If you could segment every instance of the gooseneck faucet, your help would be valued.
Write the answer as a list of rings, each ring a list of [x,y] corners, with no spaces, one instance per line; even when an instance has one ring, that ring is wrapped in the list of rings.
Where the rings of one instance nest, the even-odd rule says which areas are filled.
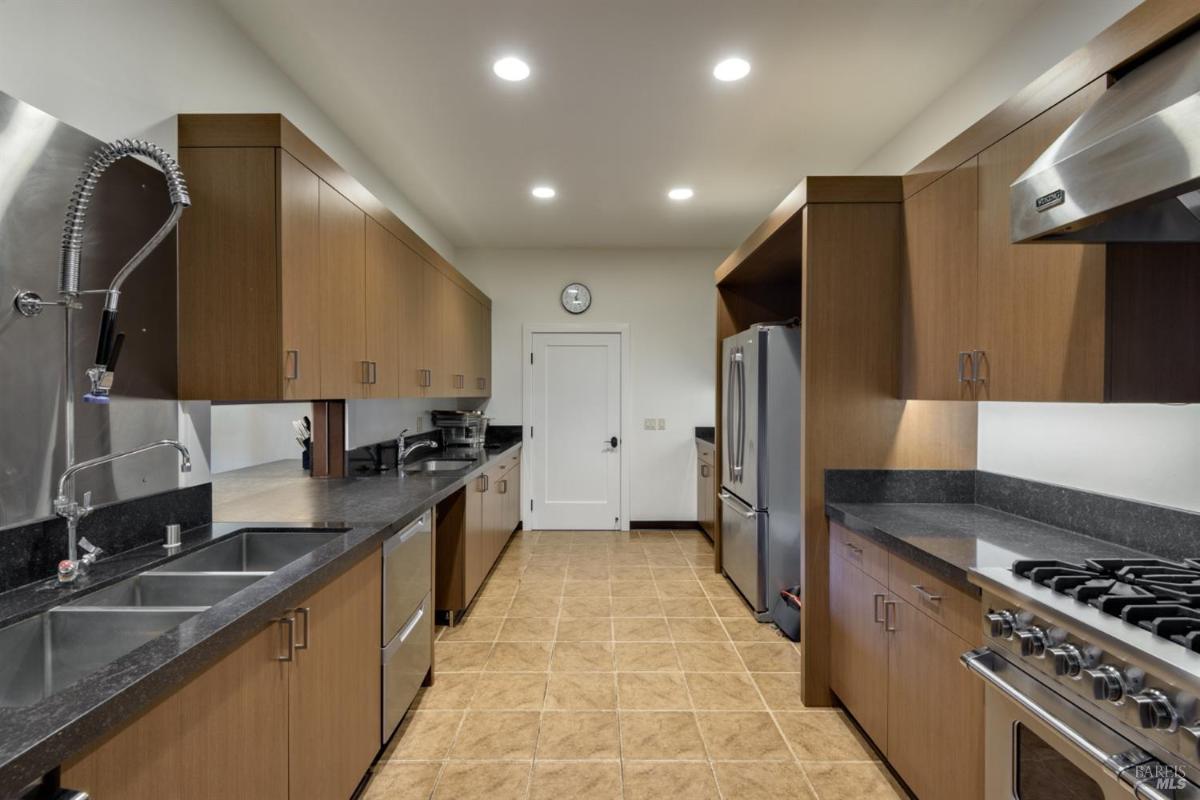
[[[423,448],[438,449],[439,445],[436,441],[425,439],[420,440],[410,445],[406,445],[406,435],[409,429],[405,429],[396,436],[397,450],[398,448],[397,461],[398,465],[402,468],[407,457],[417,450]]]
[[[184,474],[191,471],[190,453],[186,446],[175,440],[166,439],[150,443],[119,453],[96,457],[67,467],[58,480],[56,497],[53,502],[53,509],[56,514],[66,520],[68,535],[68,558],[58,564],[58,577],[60,582],[67,583],[74,581],[78,575],[99,557],[101,550],[83,539],[78,539],[78,522],[91,513],[93,509],[90,504],[90,492],[85,493],[82,504],[69,495],[68,486],[79,472],[162,447],[172,447],[178,451],[181,459],[180,470]],[[87,553],[81,560],[78,556],[78,546],[83,546]]]

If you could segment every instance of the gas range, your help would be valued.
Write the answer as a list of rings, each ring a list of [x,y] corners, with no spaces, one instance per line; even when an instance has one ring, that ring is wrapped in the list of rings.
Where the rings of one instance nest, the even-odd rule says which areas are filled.
[[[963,662],[1023,709],[1126,783],[1138,784],[1152,767],[1159,782],[1178,781],[1187,791],[1162,792],[1162,796],[1192,797],[1200,780],[1200,560],[1170,561],[1151,558],[1125,559],[1103,558],[1073,563],[1049,560],[1020,560],[1008,568],[982,568],[972,572],[972,578],[983,590],[985,648],[964,655]],[[1087,728],[1113,735],[1107,748],[1092,744],[1093,753],[1076,740],[1093,738]],[[1046,713],[1046,704],[1061,704],[1062,698],[1070,702],[1060,713]],[[1084,722],[1070,727],[1061,721],[1068,717]],[[1040,703],[1029,700],[1031,692],[1049,700]],[[1139,796],[1156,796],[1144,788]],[[1130,746],[1118,748],[1114,740]]]

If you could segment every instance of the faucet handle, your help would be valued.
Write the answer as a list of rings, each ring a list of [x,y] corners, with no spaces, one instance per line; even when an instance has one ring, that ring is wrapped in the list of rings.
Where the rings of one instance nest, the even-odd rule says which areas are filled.
[[[89,490],[84,493],[81,506],[79,510],[81,517],[90,514],[93,509],[91,503],[92,495],[92,491]]]
[[[86,552],[81,560],[83,563],[89,565],[99,559],[104,553],[103,549],[93,544],[87,538],[80,538],[77,545]]]

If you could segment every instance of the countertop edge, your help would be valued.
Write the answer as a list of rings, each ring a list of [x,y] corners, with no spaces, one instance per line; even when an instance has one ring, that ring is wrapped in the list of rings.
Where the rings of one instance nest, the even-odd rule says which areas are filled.
[[[826,503],[825,508],[826,514],[829,519],[885,547],[892,552],[929,569],[964,591],[976,596],[982,594],[979,586],[969,580],[970,570],[943,559],[868,522],[841,508],[835,503]]]
[[[504,458],[524,446],[521,440],[489,455],[483,463],[425,497],[391,521],[324,523],[314,521],[282,523],[279,527],[303,528],[321,525],[349,528],[341,537],[309,553],[250,586],[106,666],[98,672],[31,707],[0,709],[20,716],[34,708],[50,716],[40,730],[11,745],[0,744],[0,797],[16,792],[105,736],[111,735],[155,703],[178,691],[186,683],[258,633],[261,627],[356,564],[385,539]],[[155,644],[162,650],[181,640],[191,642],[181,653],[160,656],[161,663],[139,673],[131,662],[152,655]],[[68,720],[54,719],[53,708],[73,702],[88,706]],[[90,702],[80,698],[88,692],[103,691],[106,683],[112,683],[112,690],[102,698]],[[249,604],[232,613],[221,606],[235,598]],[[246,522],[241,528],[263,527],[263,522]]]

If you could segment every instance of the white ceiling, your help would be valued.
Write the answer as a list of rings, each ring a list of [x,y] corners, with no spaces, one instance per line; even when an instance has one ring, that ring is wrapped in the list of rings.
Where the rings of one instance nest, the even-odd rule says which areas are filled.
[[[232,16],[338,124],[449,240],[459,247],[664,246],[729,247],[737,244],[804,175],[851,172],[1014,28],[1038,0],[351,0],[220,0]],[[491,62],[504,54],[519,54],[532,65],[533,76],[521,84],[504,83],[491,74]],[[734,53],[753,62],[751,76],[737,84],[721,84],[711,77],[713,63]],[[542,182],[556,185],[559,197],[549,204],[531,199],[528,188]],[[688,203],[671,203],[664,193],[675,184],[693,186],[697,195]]]

